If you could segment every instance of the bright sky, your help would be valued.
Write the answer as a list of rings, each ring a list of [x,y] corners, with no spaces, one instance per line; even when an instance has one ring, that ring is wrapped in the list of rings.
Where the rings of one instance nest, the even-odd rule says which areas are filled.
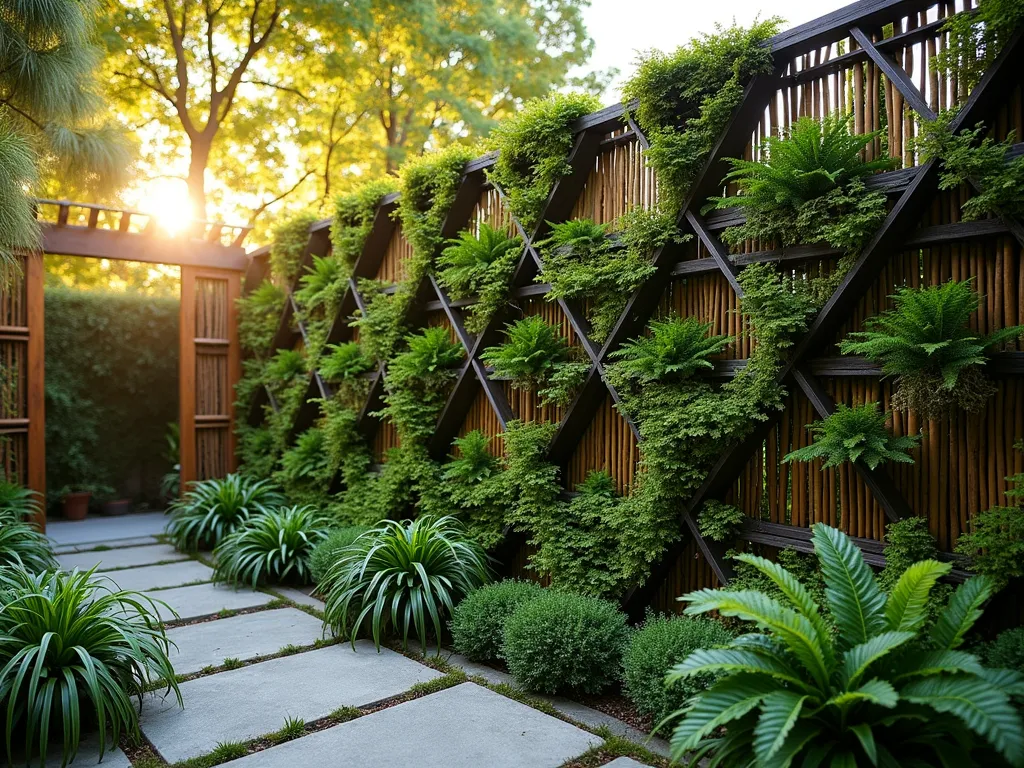
[[[713,32],[716,22],[728,25],[734,20],[741,25],[747,25],[755,18],[777,15],[785,19],[785,28],[801,24],[848,4],[852,0],[783,0],[777,3],[770,3],[763,0],[625,0],[592,0],[591,7],[584,12],[588,30],[595,41],[595,51],[590,65],[597,70],[614,67],[620,70],[619,79],[605,98],[608,103],[619,97],[621,83],[633,70],[637,52],[654,48],[670,52],[699,33]]]

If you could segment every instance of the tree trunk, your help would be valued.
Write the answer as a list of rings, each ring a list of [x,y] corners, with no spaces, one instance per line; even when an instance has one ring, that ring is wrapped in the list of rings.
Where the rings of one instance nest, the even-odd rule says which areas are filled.
[[[212,148],[212,140],[201,136],[191,139],[190,160],[187,181],[189,196],[193,209],[193,215],[199,219],[207,219],[207,203],[205,187],[205,173]]]

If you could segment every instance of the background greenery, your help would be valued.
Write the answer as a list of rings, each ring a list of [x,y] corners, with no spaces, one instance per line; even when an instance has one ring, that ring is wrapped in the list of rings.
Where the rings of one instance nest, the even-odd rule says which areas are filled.
[[[165,433],[168,422],[178,421],[178,299],[125,292],[47,288],[45,296],[46,433],[47,477],[51,503],[60,503],[57,494],[63,486],[73,484],[105,485],[113,488],[113,495],[151,503],[158,502],[160,477],[172,467],[166,458]]]

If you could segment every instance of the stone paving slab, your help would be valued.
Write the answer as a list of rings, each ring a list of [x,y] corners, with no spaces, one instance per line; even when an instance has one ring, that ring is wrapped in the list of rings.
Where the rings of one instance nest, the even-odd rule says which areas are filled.
[[[86,544],[116,546],[118,541],[154,536],[163,532],[168,518],[163,512],[146,512],[114,517],[91,517],[81,521],[52,520],[48,522],[46,533],[55,546],[82,545]]]
[[[107,571],[123,568],[132,568],[170,561],[179,561],[189,559],[188,555],[179,552],[169,545],[162,544],[113,549],[109,550],[61,554],[56,557],[61,568],[65,570],[79,569],[85,571],[97,566],[97,571]]]
[[[220,742],[245,741],[280,729],[288,716],[309,721],[324,717],[341,706],[365,706],[404,692],[416,683],[440,677],[440,673],[385,648],[378,655],[371,643],[360,641],[355,652],[348,643],[271,660],[189,681],[180,686],[186,709],[180,710],[174,697],[151,696],[145,700],[141,721],[143,733],[164,759],[171,763],[208,753]],[[294,765],[318,765],[314,762]]]
[[[293,601],[295,603],[308,606],[320,611],[323,611],[325,607],[325,602],[301,590],[290,587],[284,587],[276,586],[272,590],[281,596]]]
[[[72,768],[90,768],[94,766],[101,766],[101,768],[131,768],[131,763],[125,754],[108,738],[105,752],[101,763],[99,757],[99,743],[97,735],[92,735],[80,743],[78,751],[74,761],[68,764]],[[61,752],[62,746],[58,744],[53,744],[48,752],[45,768],[61,768],[62,762]],[[38,765],[38,759],[33,765]]]
[[[227,657],[244,661],[257,657],[276,653],[288,645],[309,646],[323,637],[322,622],[300,610],[288,607],[237,616],[169,630],[167,636],[178,648],[172,646],[170,659],[177,674],[192,674],[208,666],[221,666]]]
[[[640,745],[657,754],[668,757],[671,752],[667,741],[658,737],[651,737],[647,734],[610,715],[566,698],[552,696],[536,695],[540,699],[546,701],[561,713],[586,726],[593,728],[607,727],[612,734],[620,736]]]
[[[461,654],[453,653],[448,657],[448,662],[458,667],[470,675],[481,677],[489,683],[494,684],[505,684],[514,685],[514,681],[511,675],[482,663],[474,662]]]
[[[287,766],[316,766],[320,768],[378,768],[382,766],[407,768],[554,768],[603,742],[599,737],[472,683],[464,683],[455,687],[389,708],[228,763],[233,768],[283,768]]]
[[[170,587],[182,586],[199,582],[212,580],[213,569],[198,561],[188,560],[170,564],[139,567],[106,573],[95,577],[100,580],[108,580],[124,591],[147,591]]]
[[[619,757],[609,763],[606,764],[605,768],[650,768],[650,767],[631,758],[623,756],[624,757]]]
[[[52,548],[56,555],[83,552],[88,552],[100,550],[109,550],[159,544],[160,540],[153,536],[145,536],[147,537],[132,538],[110,541],[109,543],[97,542],[79,544],[57,545]]]
[[[191,620],[211,616],[223,610],[240,610],[264,605],[274,600],[273,596],[246,588],[236,589],[226,585],[216,585],[208,583],[156,591],[150,596],[155,600],[162,601],[156,604],[158,616],[162,622]]]

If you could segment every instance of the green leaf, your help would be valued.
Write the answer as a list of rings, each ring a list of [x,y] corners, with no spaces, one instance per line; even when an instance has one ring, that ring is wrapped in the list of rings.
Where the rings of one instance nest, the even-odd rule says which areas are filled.
[[[991,596],[994,586],[990,576],[974,576],[959,586],[950,599],[947,605],[940,614],[932,630],[931,638],[942,649],[954,649],[961,644],[966,634],[982,614],[981,606]]]
[[[897,705],[899,697],[894,687],[889,682],[875,678],[866,682],[857,689],[852,691],[845,691],[834,696],[826,702],[826,706],[836,706],[842,709],[846,709],[852,704],[860,702],[867,702],[891,709]]]
[[[753,752],[761,763],[768,763],[784,745],[787,737],[798,718],[807,696],[801,696],[789,691],[779,690],[764,698],[761,708],[761,714],[754,732]]]
[[[961,673],[982,674],[983,668],[977,657],[969,653],[953,650],[936,650],[905,655],[901,660],[902,664],[893,680],[898,681],[914,677],[921,677],[946,673]]]
[[[673,760],[681,760],[685,753],[696,748],[702,739],[719,727],[742,717],[758,706],[765,697],[779,690],[778,685],[770,679],[756,675],[738,674],[724,678],[694,699],[688,709],[669,716],[666,720],[674,719],[681,714],[686,715],[676,727],[671,738],[671,752]]]
[[[850,728],[858,738],[865,753],[873,765],[878,765],[878,754],[873,732],[870,725],[862,723],[858,723]]]
[[[815,690],[794,670],[782,659],[744,650],[724,649],[697,649],[682,661],[673,666],[665,677],[666,685],[671,685],[683,678],[703,673],[716,672],[744,672],[752,674],[764,674],[811,692]]]
[[[916,634],[912,632],[885,632],[871,638],[867,641],[851,648],[845,653],[843,668],[843,676],[844,684],[848,687],[857,685],[860,679],[875,662],[896,648],[911,640],[915,639]]]
[[[876,582],[873,574],[860,552],[845,534],[837,529],[819,523],[813,526],[813,538],[816,554],[821,564],[832,614],[840,631],[840,641],[847,647],[863,643],[883,629],[885,625],[884,611],[886,599]]]
[[[937,580],[950,572],[952,566],[947,563],[941,563],[934,560],[925,560],[915,563],[907,568],[891,591],[886,606],[886,618],[890,629],[894,631],[912,631],[918,629],[927,616],[928,596]]]

